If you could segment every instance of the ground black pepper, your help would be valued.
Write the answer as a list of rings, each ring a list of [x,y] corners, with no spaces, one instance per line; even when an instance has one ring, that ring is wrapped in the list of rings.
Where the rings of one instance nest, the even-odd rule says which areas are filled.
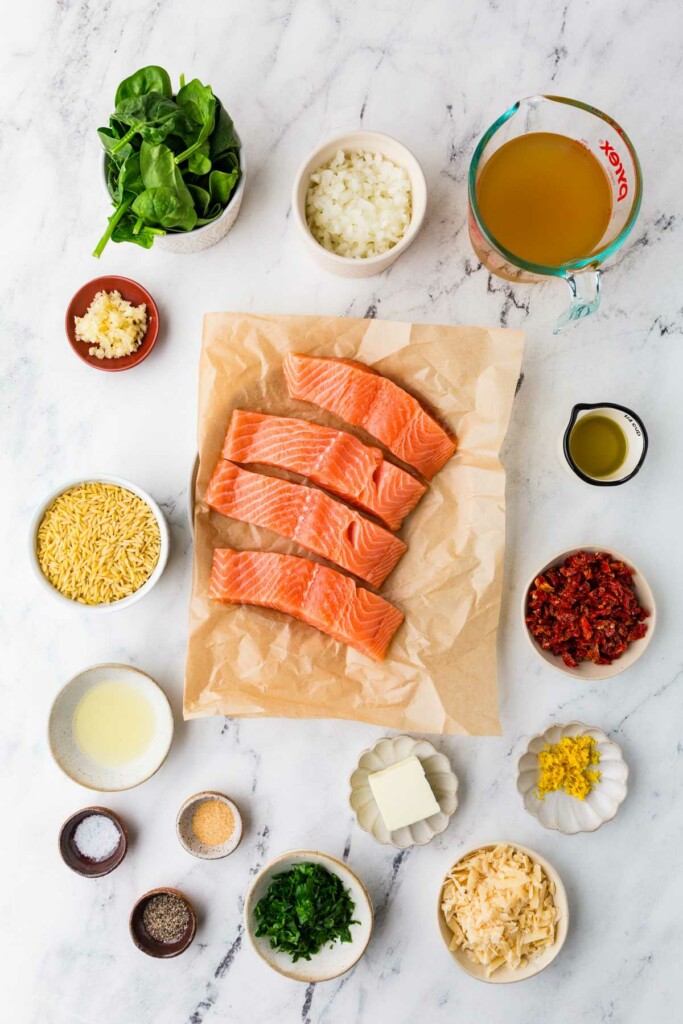
[[[150,937],[157,942],[168,943],[176,942],[184,935],[190,919],[190,914],[186,903],[177,896],[170,894],[160,894],[151,898],[144,909],[142,917],[143,923]]]

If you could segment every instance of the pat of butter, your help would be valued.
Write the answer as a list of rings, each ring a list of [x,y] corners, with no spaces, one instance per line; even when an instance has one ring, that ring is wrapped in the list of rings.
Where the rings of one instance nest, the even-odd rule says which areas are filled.
[[[425,819],[439,812],[440,808],[434,796],[419,759],[413,755],[401,761],[369,775],[368,779],[371,790],[388,831],[393,831]]]

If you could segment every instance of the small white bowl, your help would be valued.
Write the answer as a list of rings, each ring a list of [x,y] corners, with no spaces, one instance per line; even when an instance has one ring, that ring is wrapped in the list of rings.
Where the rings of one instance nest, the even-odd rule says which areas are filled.
[[[368,277],[386,270],[412,243],[421,229],[426,211],[427,197],[426,181],[421,166],[410,150],[396,139],[383,133],[361,130],[334,137],[318,148],[303,162],[296,176],[292,196],[292,210],[301,235],[308,250],[321,267],[339,276],[354,278]],[[410,222],[403,237],[393,248],[384,253],[366,258],[352,258],[339,255],[328,250],[315,240],[308,226],[306,216],[306,199],[311,175],[334,156],[339,149],[348,152],[367,151],[380,154],[406,170],[411,182],[412,213]]]
[[[165,518],[159,506],[149,494],[136,485],[120,477],[104,475],[95,475],[68,482],[50,492],[33,514],[29,530],[29,559],[35,578],[44,591],[50,594],[63,604],[91,613],[106,613],[126,608],[140,600],[151,591],[162,575],[167,562],[170,548],[170,536]],[[64,595],[51,584],[42,572],[37,556],[37,536],[40,525],[49,506],[58,496],[74,487],[91,482],[114,484],[130,491],[143,500],[152,509],[160,531],[160,550],[159,559],[155,568],[148,580],[134,593],[123,599],[105,604],[93,605],[82,604]]]
[[[535,851],[518,843],[503,839],[495,842],[478,843],[462,852],[451,868],[472,853],[478,850],[493,848],[498,845],[510,846],[525,853],[534,861],[538,862],[549,879],[555,885],[554,902],[559,914],[556,926],[555,942],[546,948],[542,954],[521,967],[514,970],[503,965],[488,977],[484,966],[471,961],[463,949],[450,949],[453,933],[448,926],[441,908],[443,889],[447,879],[446,874],[439,890],[437,909],[437,914],[439,929],[445,945],[454,961],[465,973],[478,980],[493,984],[507,984],[525,980],[538,974],[551,964],[562,949],[567,935],[569,919],[569,910],[566,891],[559,874],[547,860]]]
[[[244,193],[246,177],[246,160],[243,146],[240,141],[239,160],[241,173],[239,182],[229,202],[219,217],[207,224],[186,232],[173,232],[155,237],[154,248],[178,254],[193,254],[212,247],[224,238],[233,226],[239,213]],[[106,154],[104,154],[100,163],[102,182],[107,199],[110,204],[112,200],[107,187],[106,172]]]
[[[425,845],[446,829],[458,805],[458,781],[446,756],[436,750],[430,742],[404,735],[381,738],[373,748],[364,751],[361,755],[357,766],[350,778],[351,790],[349,800],[360,828],[369,833],[380,843],[403,849],[416,845]],[[440,812],[424,820],[391,832],[386,826],[372,792],[368,779],[369,775],[405,759],[412,755],[417,756],[422,764],[428,781],[440,808]]]
[[[562,551],[552,558],[531,577],[523,591],[521,606],[522,623],[525,634],[535,654],[553,668],[580,681],[604,680],[616,676],[634,664],[645,652],[654,634],[656,623],[656,606],[653,593],[645,578],[635,566],[631,560],[609,546],[584,545]],[[526,621],[527,598],[535,579],[552,568],[564,562],[566,558],[581,551],[592,553],[603,551],[611,555],[615,560],[622,561],[633,570],[633,581],[639,605],[651,613],[646,620],[648,629],[645,635],[642,639],[631,642],[621,656],[609,665],[598,665],[588,661],[581,662],[576,668],[571,668],[565,664],[561,657],[541,648],[529,630]]]
[[[220,792],[214,791],[202,791],[188,798],[181,807],[176,818],[176,829],[179,841],[185,850],[194,856],[206,860],[220,859],[234,852],[241,840],[243,832],[243,822],[239,810],[232,800]],[[232,812],[234,823],[234,831],[224,843],[208,846],[202,843],[195,834],[192,825],[193,818],[196,808],[207,800],[221,800]]]
[[[566,835],[595,831],[603,824],[615,817],[627,794],[628,769],[619,746],[600,729],[576,722],[565,725],[553,725],[542,734],[533,737],[518,764],[517,788],[523,798],[526,810],[546,828],[556,830]],[[540,774],[538,756],[545,746],[556,744],[564,737],[591,735],[596,742],[601,761],[595,767],[602,777],[582,802],[563,791],[549,792],[542,801],[536,794]]]
[[[122,791],[138,786],[156,773],[167,757],[173,737],[173,716],[167,697],[157,683],[145,673],[131,666],[116,664],[101,664],[87,668],[71,679],[58,693],[51,707],[48,724],[48,737],[51,754],[58,767],[72,780],[89,789],[104,792]],[[122,766],[110,767],[98,763],[82,752],[73,734],[73,720],[78,703],[87,692],[99,684],[112,681],[122,681],[135,687],[149,702],[155,716],[155,732],[148,749],[138,760]]]
[[[373,909],[367,890],[355,873],[343,862],[329,855],[316,851],[298,850],[282,854],[265,866],[254,879],[248,891],[244,909],[245,928],[251,944],[258,956],[277,972],[293,980],[309,983],[314,983],[331,980],[349,971],[363,955],[371,937],[373,926]],[[270,948],[270,940],[266,937],[255,937],[256,923],[254,915],[254,907],[265,894],[274,875],[289,870],[292,866],[304,862],[320,864],[341,879],[355,905],[353,915],[359,924],[351,926],[352,943],[344,943],[337,941],[331,946],[325,946],[309,961],[302,959],[293,964],[290,954]]]

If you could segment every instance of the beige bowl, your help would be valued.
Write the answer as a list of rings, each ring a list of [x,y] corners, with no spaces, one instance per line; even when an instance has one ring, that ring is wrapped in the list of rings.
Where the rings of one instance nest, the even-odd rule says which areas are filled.
[[[251,944],[258,956],[277,972],[293,980],[309,983],[331,980],[347,972],[360,960],[368,945],[373,930],[373,910],[370,898],[365,887],[358,877],[346,864],[330,855],[317,851],[297,850],[280,855],[263,868],[255,878],[249,889],[244,908],[245,929]],[[325,946],[309,961],[302,959],[294,963],[289,955],[279,950],[271,949],[268,937],[255,937],[256,925],[254,914],[254,907],[266,892],[274,875],[288,870],[294,865],[303,862],[317,863],[338,876],[349,891],[354,904],[354,917],[360,923],[351,927],[352,943],[342,943],[337,941],[331,946]]]
[[[553,668],[580,681],[604,680],[620,674],[636,662],[646,650],[654,634],[656,623],[656,607],[653,593],[648,583],[630,559],[608,546],[583,545],[560,552],[551,559],[531,577],[523,591],[521,607],[522,622],[525,634],[535,654]],[[568,556],[584,551],[591,553],[602,551],[609,553],[612,557],[623,562],[634,570],[633,579],[635,589],[640,605],[650,612],[647,633],[643,638],[630,643],[625,652],[610,665],[597,665],[591,662],[581,662],[577,668],[569,668],[560,657],[542,649],[530,632],[526,623],[526,611],[528,594],[535,579],[551,568],[561,564]]]
[[[426,210],[427,196],[426,182],[421,166],[410,150],[392,136],[376,132],[359,130],[334,137],[314,151],[302,164],[297,174],[293,188],[292,205],[295,221],[299,227],[301,236],[307,249],[321,267],[339,276],[355,278],[369,277],[382,272],[392,265],[411,244],[421,229]],[[410,223],[402,239],[389,251],[366,259],[345,257],[327,250],[314,239],[307,224],[305,205],[311,174],[332,158],[340,148],[345,152],[358,151],[368,151],[378,153],[405,169],[410,177],[412,197],[412,214]]]
[[[540,864],[546,875],[555,887],[554,901],[558,911],[558,921],[556,927],[555,942],[545,950],[543,954],[514,970],[505,966],[500,967],[491,975],[487,977],[485,967],[471,961],[465,952],[459,949],[451,950],[450,944],[454,934],[448,926],[441,908],[442,893],[446,880],[446,875],[439,890],[437,913],[439,929],[443,940],[452,958],[463,971],[478,980],[493,984],[507,984],[525,980],[538,974],[552,963],[563,947],[567,935],[569,919],[569,910],[566,891],[559,875],[552,865],[535,851],[518,843],[503,839],[495,842],[479,843],[463,851],[452,866],[477,850],[493,848],[498,845],[507,845],[521,851]]]
[[[215,791],[202,791],[190,797],[182,804],[176,819],[176,829],[179,841],[185,850],[194,856],[206,860],[220,859],[234,852],[241,840],[243,832],[243,823],[241,815],[235,803],[222,793]],[[227,806],[232,813],[234,821],[234,830],[225,842],[214,845],[208,846],[201,842],[195,834],[192,825],[194,813],[199,805],[210,799],[218,800]]]

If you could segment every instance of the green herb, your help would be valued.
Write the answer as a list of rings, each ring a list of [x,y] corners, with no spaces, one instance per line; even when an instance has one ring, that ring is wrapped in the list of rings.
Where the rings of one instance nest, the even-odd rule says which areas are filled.
[[[99,257],[110,239],[116,242],[127,241],[149,249],[156,236],[172,232],[185,232],[215,220],[227,206],[240,179],[239,140],[230,117],[210,87],[195,79],[186,84],[183,75],[178,93],[174,98],[169,74],[159,66],[148,66],[137,71],[120,83],[116,93],[115,108],[107,126],[97,130],[105,155],[106,182],[114,207],[107,228],[93,253]]]
[[[267,891],[253,909],[257,924],[256,937],[268,936],[271,947],[289,953],[294,963],[301,958],[308,960],[325,945],[336,941],[351,942],[350,925],[360,923],[353,919],[354,903],[339,877],[319,864],[304,862],[285,872],[274,875]]]

